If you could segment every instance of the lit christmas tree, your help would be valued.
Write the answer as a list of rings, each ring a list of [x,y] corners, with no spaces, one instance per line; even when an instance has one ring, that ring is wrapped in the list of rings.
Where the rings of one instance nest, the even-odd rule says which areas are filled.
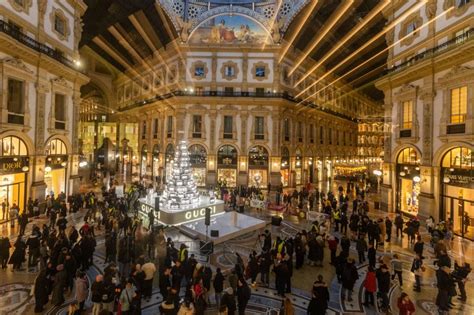
[[[170,178],[166,178],[165,188],[160,199],[160,208],[162,207],[166,209],[175,210],[179,210],[196,207],[199,203],[200,199],[196,184],[193,179],[187,141],[183,140],[179,142],[174,158],[171,162],[171,174]]]

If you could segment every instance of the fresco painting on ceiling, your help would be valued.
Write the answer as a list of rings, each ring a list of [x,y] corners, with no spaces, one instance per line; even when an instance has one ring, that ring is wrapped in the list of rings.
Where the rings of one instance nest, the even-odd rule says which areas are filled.
[[[193,33],[189,40],[189,44],[269,44],[271,41],[271,36],[268,36],[266,31],[259,25],[257,23],[246,17],[238,15],[220,15],[212,18],[200,25]]]

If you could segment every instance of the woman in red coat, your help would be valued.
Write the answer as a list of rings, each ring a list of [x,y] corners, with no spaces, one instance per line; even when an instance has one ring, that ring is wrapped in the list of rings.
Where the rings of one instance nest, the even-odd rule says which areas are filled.
[[[415,314],[415,307],[413,303],[409,298],[407,294],[403,292],[398,300],[398,304],[399,312],[400,315],[408,315]]]
[[[374,292],[376,292],[376,276],[374,270],[370,265],[368,269],[364,283],[365,293],[365,299],[364,305],[368,307],[369,303],[373,306],[374,306]]]

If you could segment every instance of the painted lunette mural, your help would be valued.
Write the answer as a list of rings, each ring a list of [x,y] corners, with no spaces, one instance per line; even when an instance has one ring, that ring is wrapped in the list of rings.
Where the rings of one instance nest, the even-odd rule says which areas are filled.
[[[269,36],[266,30],[256,22],[246,17],[239,15],[220,15],[211,18],[200,25],[191,35],[188,41],[189,44],[270,44],[272,41],[271,36]]]

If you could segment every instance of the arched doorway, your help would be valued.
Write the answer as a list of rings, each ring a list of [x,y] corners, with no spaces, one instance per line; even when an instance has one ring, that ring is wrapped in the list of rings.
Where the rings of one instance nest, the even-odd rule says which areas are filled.
[[[173,144],[172,145],[171,143],[167,145],[165,152],[165,174],[164,183],[166,183],[166,179],[170,177],[172,169],[171,161],[174,159],[175,151]]]
[[[228,187],[233,188],[237,186],[237,174],[238,154],[237,150],[234,146],[230,145],[223,145],[218,149],[217,156],[217,171],[218,181],[224,186]]]
[[[290,153],[288,148],[286,147],[282,147],[281,154],[281,167],[280,165],[281,181],[282,187],[287,187],[289,186],[290,174]]]
[[[141,149],[140,164],[140,178],[143,179],[146,177],[147,173],[147,169],[148,159],[147,157],[148,153],[148,149],[146,144],[144,144]]]
[[[396,193],[397,191],[397,210],[401,211],[411,216],[418,216],[419,203],[418,198],[420,191],[420,167],[419,169],[420,161],[420,157],[414,148],[409,147],[400,151],[397,157],[396,173],[397,183]]]
[[[46,155],[45,172],[44,179],[47,187],[46,190],[46,194],[53,196],[57,196],[61,193],[66,193],[66,184],[67,172],[68,154],[67,149],[65,143],[61,140],[57,138],[53,138],[47,142],[45,149]]]
[[[160,151],[158,143],[153,146],[152,155],[152,173],[153,179],[155,182],[159,182],[160,181],[159,176],[159,157]]]
[[[189,147],[189,152],[190,162],[192,170],[193,178],[195,182],[198,187],[206,187],[207,159],[207,154],[206,150],[203,146],[198,144],[194,144]]]
[[[24,211],[27,191],[26,189],[29,166],[29,160],[27,146],[23,140],[14,136],[7,136],[0,139],[0,171],[1,175],[0,188],[0,203],[5,203],[7,214],[9,209],[9,208],[15,205],[19,207],[20,211]]]
[[[269,155],[267,150],[265,147],[256,145],[249,150],[249,163],[248,161],[249,169],[249,185],[259,187],[265,188],[268,183],[268,177]]]
[[[441,170],[440,174],[441,178],[441,188],[440,219],[445,220],[450,219],[453,224],[453,230],[455,234],[474,240],[474,203],[474,151],[466,147],[459,146],[451,149],[445,153],[441,163]]]

